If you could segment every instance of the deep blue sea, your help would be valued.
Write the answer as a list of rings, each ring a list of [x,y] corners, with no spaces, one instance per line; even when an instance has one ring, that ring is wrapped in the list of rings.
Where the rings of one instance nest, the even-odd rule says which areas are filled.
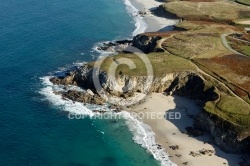
[[[77,62],[89,61],[94,60],[98,53],[94,52],[92,48],[97,42],[117,39],[130,38],[135,28],[135,23],[132,17],[128,14],[125,6],[123,0],[9,0],[0,0],[0,93],[0,165],[3,166],[150,166],[159,165],[158,161],[154,159],[152,155],[139,145],[134,143],[132,134],[123,120],[94,120],[87,118],[80,120],[70,120],[65,109],[61,106],[56,105],[51,101],[47,100],[40,92],[44,85],[41,79],[53,72],[65,67],[70,66]]]

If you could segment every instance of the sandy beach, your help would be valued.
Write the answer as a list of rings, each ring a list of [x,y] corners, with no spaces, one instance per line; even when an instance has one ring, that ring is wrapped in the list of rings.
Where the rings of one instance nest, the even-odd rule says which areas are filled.
[[[155,9],[157,7],[163,3],[153,0],[130,0],[133,6],[134,6],[140,11],[146,12],[145,16],[144,14],[143,17],[144,21],[146,22],[148,26],[145,32],[153,32],[160,31],[171,30],[172,27],[170,27],[174,25],[180,20],[173,20],[162,17],[158,17],[153,14],[152,13],[151,11]]]
[[[203,165],[210,166],[223,166],[227,165],[234,166],[238,165],[240,156],[231,154],[227,154],[218,148],[216,145],[205,143],[203,142],[213,142],[209,135],[205,135],[197,137],[191,137],[185,134],[180,131],[185,131],[185,128],[193,125],[193,119],[189,117],[196,114],[200,111],[200,108],[196,105],[195,101],[186,98],[175,96],[166,96],[162,94],[158,93],[153,93],[148,96],[143,103],[134,105],[130,110],[139,114],[145,114],[153,116],[143,116],[143,122],[151,127],[154,133],[156,138],[156,142],[162,145],[162,146],[170,156],[169,159],[178,165],[184,165],[199,166]],[[191,151],[196,152],[203,149],[210,150],[214,151],[214,153],[207,154],[194,157],[190,154]],[[181,115],[181,119],[173,119],[167,118],[167,121],[163,116],[167,110],[167,112],[177,113]],[[179,149],[174,150],[169,147],[174,145],[178,145]]]
[[[193,119],[189,117],[195,116],[201,109],[196,105],[195,101],[186,98],[175,96],[168,96],[158,93],[153,93],[148,96],[144,101],[131,107],[130,107],[128,111],[135,112],[139,114],[145,114],[153,116],[143,116],[143,122],[151,127],[152,130],[155,134],[156,142],[162,146],[169,155],[170,160],[178,165],[184,165],[199,166],[203,165],[208,166],[226,166],[224,165],[236,166],[240,161],[240,156],[238,155],[228,154],[219,149],[219,147],[213,144],[211,137],[207,134],[197,137],[191,137],[184,133],[186,127],[192,127],[193,123]],[[148,26],[146,32],[171,30],[170,26],[176,24],[179,20],[172,20],[161,17],[158,17],[150,12],[163,3],[155,0],[131,0],[132,5],[136,7],[140,11],[147,12],[143,17]],[[166,112],[170,113],[179,113],[176,115],[181,115],[181,119],[172,119],[168,118],[166,119],[163,117]],[[198,153],[202,149],[210,150],[211,153],[204,155],[200,155],[193,157],[190,152]],[[176,146],[177,144],[178,148],[174,150],[169,146]],[[156,117],[161,114],[160,118]]]

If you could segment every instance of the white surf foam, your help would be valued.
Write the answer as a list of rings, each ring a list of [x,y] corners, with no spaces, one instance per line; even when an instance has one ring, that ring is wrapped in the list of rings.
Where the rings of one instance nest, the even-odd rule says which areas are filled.
[[[147,151],[153,155],[156,160],[160,161],[161,165],[164,166],[178,166],[169,160],[168,155],[164,150],[165,149],[158,149],[156,145],[155,137],[155,133],[152,131],[151,127],[145,124],[139,120],[135,117],[134,117],[128,112],[123,111],[117,114],[122,114],[122,115],[126,120],[126,124],[128,125],[129,129],[132,133],[134,142],[140,145],[144,148],[148,150]]]
[[[168,155],[163,149],[158,149],[156,145],[155,136],[155,135],[150,126],[147,125],[142,122],[135,117],[132,116],[129,112],[123,111],[119,113],[117,113],[117,114],[124,118],[126,123],[133,135],[133,138],[134,142],[140,145],[153,155],[156,160],[160,161],[161,165],[164,166],[175,166],[177,165],[173,163],[169,160]],[[41,78],[43,86],[43,88],[38,92],[41,94],[45,97],[45,99],[52,103],[55,106],[65,111],[76,114],[86,115],[90,117],[92,117],[97,114],[92,111],[93,110],[101,110],[106,109],[107,111],[107,106],[101,106],[86,104],[69,100],[62,99],[61,95],[56,94],[53,92],[58,91],[63,91],[64,86],[56,85],[55,85],[48,80],[52,77],[48,76],[46,76]],[[67,89],[73,89],[81,91],[83,90],[78,87],[72,86],[68,86]]]
[[[140,145],[153,155],[156,160],[160,161],[162,166],[177,166],[169,160],[168,155],[163,149],[158,149],[156,145],[155,137],[155,133],[152,131],[151,127],[145,124],[131,115],[129,112],[123,111],[116,114],[121,114],[125,119],[130,131],[132,132],[134,142]],[[54,105],[61,108],[65,111],[77,114],[81,114],[86,115],[92,117],[97,114],[91,111],[93,110],[99,110],[103,109],[103,107],[76,102],[70,100],[66,100],[62,99],[61,95],[54,94],[54,91],[64,90],[62,89],[64,88],[57,85],[54,85],[48,80],[52,77],[48,76],[41,78],[44,87],[40,91],[39,93],[45,96],[45,99],[50,101]],[[136,29],[133,31],[132,36],[136,36],[138,34],[145,32],[148,26],[141,16],[138,14],[139,10],[134,7],[129,0],[124,0],[124,3],[128,12],[134,20]],[[96,49],[104,42],[97,42],[93,47],[92,51],[99,53],[98,59],[110,55],[115,53]],[[80,66],[85,63],[75,63],[76,66]],[[76,86],[71,88],[77,88]],[[100,132],[103,133],[105,132]]]
[[[98,42],[95,44],[94,45],[92,48],[93,52],[95,52],[99,54],[97,58],[98,59],[100,59],[107,56],[117,54],[115,52],[111,52],[98,49],[99,48],[104,46],[104,43],[108,43],[111,41],[104,41],[102,42]]]
[[[126,5],[126,9],[128,13],[133,19],[135,23],[135,29],[132,33],[132,36],[127,38],[129,40],[130,40],[135,36],[138,34],[145,32],[148,26],[146,22],[140,14],[138,14],[139,12],[139,10],[133,6],[129,0],[124,0],[124,4]],[[117,53],[111,52],[106,51],[97,49],[101,46],[103,46],[103,43],[107,43],[111,41],[101,41],[103,42],[98,42],[95,44],[94,45],[91,52],[95,52],[99,53],[98,59],[100,59],[107,56],[112,55]],[[113,40],[114,43],[117,40]]]
[[[64,91],[64,86],[56,85],[53,84],[48,80],[52,77],[48,76],[46,76],[39,79],[41,79],[43,86],[43,88],[38,92],[41,94],[45,97],[45,100],[47,100],[53,104],[55,106],[65,111],[76,114],[86,115],[90,117],[92,117],[99,113],[95,113],[91,110],[107,110],[107,105],[103,105],[103,106],[87,104],[82,103],[73,101],[72,100],[62,99],[61,95],[53,93],[59,91]],[[68,89],[72,89],[81,91],[82,89],[78,88],[80,87],[72,86],[70,86],[66,88]]]
[[[135,22],[135,27],[137,28],[133,31],[132,36],[136,36],[138,34],[145,32],[145,30],[146,30],[148,26],[146,22],[142,19],[144,18],[142,17],[138,14],[139,10],[133,6],[129,0],[124,0],[124,2],[126,6],[126,8],[128,12],[133,18]]]

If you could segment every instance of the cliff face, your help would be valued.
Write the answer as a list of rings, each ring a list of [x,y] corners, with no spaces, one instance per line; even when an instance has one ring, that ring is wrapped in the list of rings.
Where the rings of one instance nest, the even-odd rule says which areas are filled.
[[[242,133],[242,128],[235,125],[215,115],[210,114],[205,111],[201,111],[194,119],[194,128],[205,131],[209,133],[213,139],[215,144],[216,144],[222,149],[227,152],[234,153],[249,153],[250,143],[250,136],[249,138],[250,133],[245,130]],[[200,101],[200,104],[204,106],[207,101],[214,101],[219,99],[220,95],[219,91],[216,87],[207,85],[210,84],[199,75],[191,73],[187,75],[180,75],[175,78],[167,90],[169,92],[176,95],[188,97],[195,100]]]
[[[158,36],[151,36],[153,37],[146,35],[142,34],[138,34],[140,35],[135,36],[132,41],[132,45],[137,48],[141,50],[141,51],[145,53],[156,52],[156,51],[159,52],[163,52],[163,50],[160,50],[156,48],[157,44],[157,40],[158,41],[162,38]]]
[[[172,83],[177,77],[182,76],[186,76],[192,74],[191,72],[182,72],[168,73],[160,77],[155,77],[139,76],[135,76],[119,75],[116,77],[110,75],[103,71],[101,71],[98,73],[93,72],[93,68],[88,67],[88,65],[84,65],[73,72],[69,73],[64,77],[54,77],[49,80],[54,84],[71,85],[75,85],[81,87],[85,89],[90,89],[95,92],[102,90],[106,91],[112,95],[116,95],[118,96],[123,93],[132,92],[139,92],[143,93],[152,92],[164,92]],[[97,88],[94,82],[99,80],[102,89]]]
[[[195,74],[191,73],[193,74],[186,75],[182,75],[178,77],[175,78],[171,84],[168,89],[168,91],[171,91],[176,95],[188,97],[195,100],[198,100],[206,102],[207,101],[213,101],[218,99],[219,98],[219,94],[216,93],[216,87],[212,86],[209,86],[206,80],[199,75]]]
[[[62,93],[63,97],[76,101],[94,104],[102,104],[106,102],[99,96],[98,92],[105,92],[107,95],[125,98],[133,96],[135,91],[143,93],[154,92],[164,93],[171,95],[176,95],[188,97],[197,101],[203,106],[210,101],[219,101],[222,94],[226,92],[223,88],[213,84],[206,78],[206,79],[198,72],[183,71],[173,72],[167,72],[163,75],[159,77],[153,77],[149,79],[145,76],[133,76],[121,74],[114,76],[109,74],[104,71],[97,72],[87,64],[69,73],[62,77],[54,77],[49,80],[54,84],[71,85],[75,85],[87,89],[91,93],[86,93],[74,91],[69,91]],[[237,126],[225,120],[221,117],[212,114],[205,110],[204,110],[194,118],[194,126],[195,128],[209,132],[215,143],[225,151],[235,153],[249,153],[250,143],[250,132]],[[131,44],[146,53],[158,51],[162,51],[158,45],[162,37],[157,36],[152,36],[144,34],[141,34],[134,37]],[[100,82],[100,87],[96,88],[95,81]]]
[[[58,84],[68,85],[70,84],[79,86],[86,89],[91,89],[95,94],[83,93],[79,93],[72,90],[62,94],[65,97],[76,101],[100,104],[103,104],[105,101],[101,99],[96,92],[101,90],[95,88],[94,81],[95,77],[99,78],[101,86],[106,93],[110,95],[127,98],[128,97],[133,96],[134,92],[148,93],[145,91],[147,84],[147,77],[141,76],[130,76],[120,75],[116,78],[107,74],[108,73],[102,71],[93,75],[93,69],[88,67],[86,64],[75,71],[68,74],[64,77],[55,77],[51,78],[51,82]],[[149,92],[157,92],[178,95],[188,97],[200,101],[203,105],[208,101],[213,101],[219,98],[216,87],[209,86],[206,80],[202,76],[197,73],[189,72],[177,72],[175,73],[169,73],[161,77],[154,77]],[[194,124],[195,128],[209,132],[217,145],[227,152],[238,153],[247,153],[250,147],[250,138],[248,137],[249,133],[246,133],[245,136],[241,135],[237,128],[233,125],[214,115],[213,116],[204,111],[203,111],[195,117]]]
[[[194,123],[194,127],[201,130],[209,132],[215,143],[222,149],[227,152],[239,154],[244,153],[249,153],[250,144],[250,140],[249,133],[238,134],[240,133],[237,128],[237,127],[231,124],[224,120],[213,115],[211,115],[205,112],[200,112],[195,118]]]

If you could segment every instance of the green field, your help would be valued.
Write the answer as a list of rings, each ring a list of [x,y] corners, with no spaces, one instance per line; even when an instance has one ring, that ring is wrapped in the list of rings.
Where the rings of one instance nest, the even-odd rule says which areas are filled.
[[[164,4],[163,7],[168,11],[174,14],[181,18],[184,18],[184,20],[199,21],[213,21],[218,22],[231,23],[235,20],[243,18],[249,18],[250,16],[250,8],[246,6],[240,5],[240,4],[223,1],[213,2],[197,2],[182,1],[178,2],[172,2]]]
[[[160,77],[167,73],[176,72],[195,70],[195,66],[189,61],[180,57],[175,56],[167,53],[149,53],[151,54],[143,55],[144,56],[149,59],[153,69],[153,75],[156,77]],[[120,54],[112,56],[107,57],[101,64],[101,68],[100,69],[104,71],[109,72],[111,65],[115,63],[116,62],[121,64],[117,66],[115,74],[117,75],[121,73],[125,75],[136,76],[146,76],[147,74],[147,68],[145,64],[141,59],[140,57],[135,54],[126,54],[120,53]],[[130,69],[128,65],[122,63],[127,63],[128,61],[129,60],[135,64],[136,68]],[[88,63],[91,68],[92,66],[101,61],[97,61],[97,62]],[[125,57],[125,61],[123,60]]]
[[[244,5],[250,6],[250,0],[237,0],[235,1],[241,4],[245,4]]]
[[[242,48],[241,49],[243,54],[250,56],[250,46],[242,46]]]

